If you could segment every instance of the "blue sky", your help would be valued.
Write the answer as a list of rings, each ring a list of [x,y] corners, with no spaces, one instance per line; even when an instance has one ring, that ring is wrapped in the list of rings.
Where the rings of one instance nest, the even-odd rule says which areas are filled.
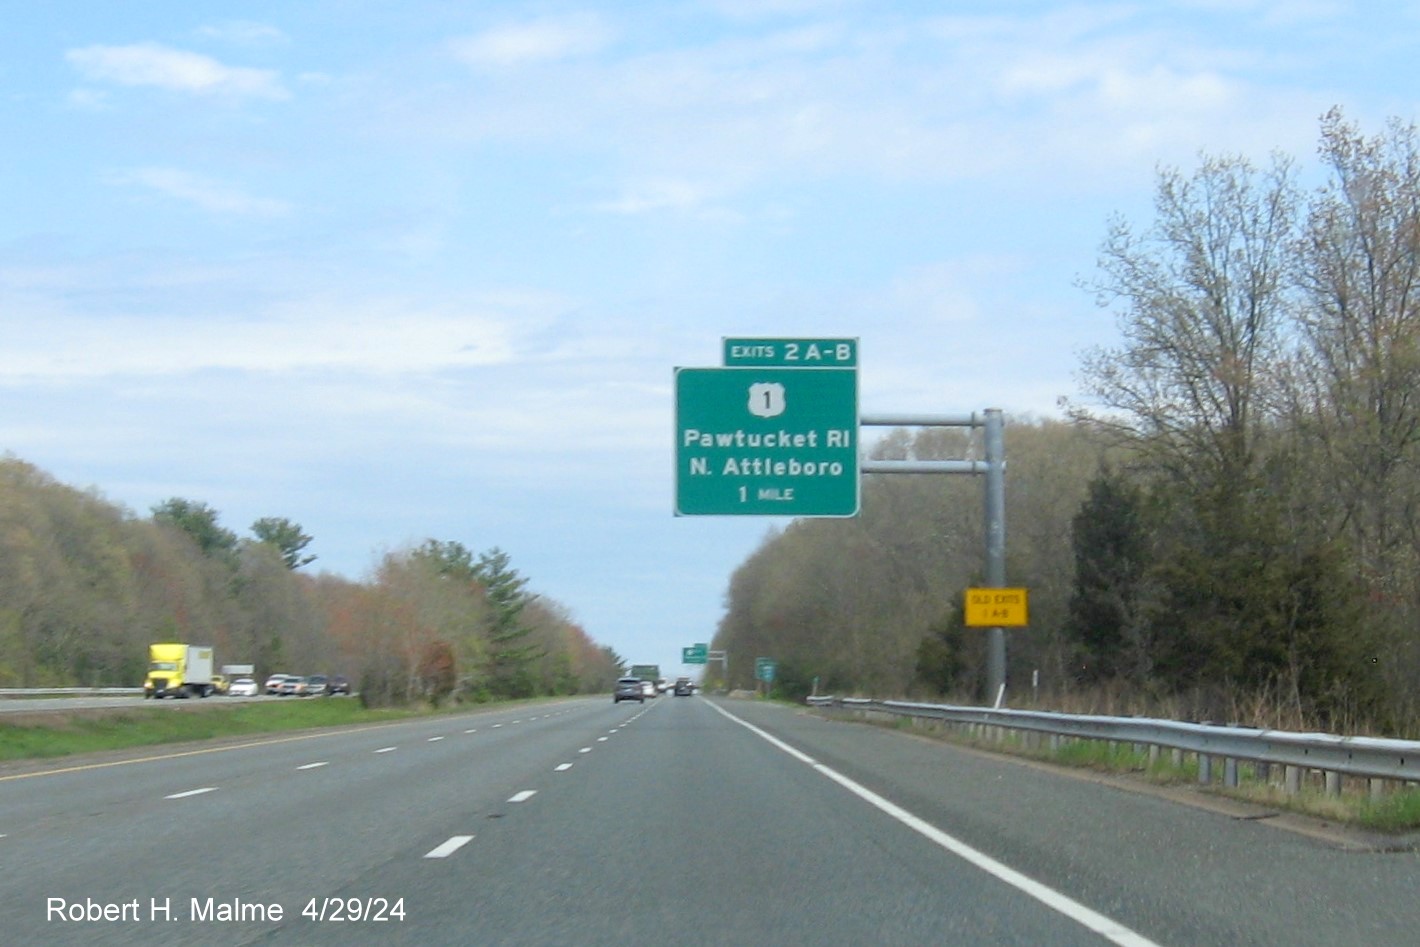
[[[1192,167],[1201,151],[1265,158],[1274,148],[1310,163],[1321,114],[1336,104],[1371,133],[1389,116],[1415,121],[1420,94],[1420,3],[1316,0],[917,3],[882,0],[671,0],[661,3],[406,1],[55,3],[10,6],[0,56],[0,449],[141,514],[168,496],[209,502],[238,533],[260,516],[289,516],[315,537],[316,567],[363,579],[382,555],[431,537],[506,550],[531,583],[628,660],[678,669],[680,647],[712,636],[729,576],[776,521],[673,516],[673,367],[718,365],[721,336],[858,337],[864,412],[962,412],[989,407],[1046,418],[1075,387],[1079,351],[1114,340],[1114,318],[1080,289],[1112,213],[1147,223],[1159,166]]]

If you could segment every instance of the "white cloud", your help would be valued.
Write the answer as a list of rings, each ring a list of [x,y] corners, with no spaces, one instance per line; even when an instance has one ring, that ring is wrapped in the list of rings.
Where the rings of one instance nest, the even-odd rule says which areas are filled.
[[[289,37],[277,27],[258,22],[241,20],[230,20],[219,23],[206,25],[197,29],[196,34],[201,37],[242,46],[263,46],[282,45],[289,42]]]
[[[664,210],[685,212],[701,208],[709,198],[708,188],[683,180],[659,179],[641,182],[627,188],[616,198],[591,205],[594,211],[623,215],[635,215]]]
[[[228,66],[210,57],[153,43],[143,43],[124,46],[95,45],[68,51],[65,58],[88,80],[138,87],[148,86],[201,95],[215,95],[283,100],[290,97],[275,71]]]
[[[109,180],[117,184],[137,184],[178,199],[213,213],[243,216],[276,217],[288,214],[291,206],[282,201],[251,196],[228,184],[200,175],[174,168],[150,167],[130,170],[109,175]]]
[[[704,0],[705,4],[720,15],[735,19],[755,20],[773,17],[798,16],[838,11],[850,7],[861,5],[861,0]]]
[[[35,318],[13,320],[0,361],[0,374],[12,380],[61,382],[108,376],[171,376],[214,370],[250,371],[267,373],[337,370],[368,374],[420,373],[506,363],[514,358],[524,334],[538,323],[538,309],[548,304],[491,297],[440,303],[404,298],[352,299],[323,296],[268,306],[259,315],[240,318],[127,315],[93,318],[45,305],[33,309],[17,296],[4,304],[12,313],[35,312]]]
[[[1017,174],[1026,188],[1064,179],[1090,187],[1113,180],[1119,169],[1189,161],[1201,149],[1255,151],[1261,140],[1291,146],[1281,131],[1325,109],[1317,96],[1295,88],[1278,91],[1269,83],[1268,66],[1202,32],[1169,30],[1135,6],[1075,7],[1046,16],[934,17],[908,22],[893,19],[806,21],[791,29],[712,36],[697,44],[568,62],[573,50],[591,51],[606,39],[601,27],[573,29],[589,20],[540,20],[490,31],[455,43],[465,61],[483,66],[538,62],[546,67],[494,87],[470,82],[427,109],[405,110],[381,132],[411,141],[440,136],[519,142],[539,147],[548,141],[594,161],[605,154],[620,179],[645,181],[597,204],[595,210],[623,214],[692,207],[708,193],[725,209],[738,195],[782,174],[804,179],[859,173],[890,180],[965,181]]]
[[[542,63],[589,55],[600,51],[612,41],[612,32],[600,18],[589,14],[535,20],[505,25],[452,41],[450,46],[456,57],[470,65],[481,68],[506,68],[532,63]]]

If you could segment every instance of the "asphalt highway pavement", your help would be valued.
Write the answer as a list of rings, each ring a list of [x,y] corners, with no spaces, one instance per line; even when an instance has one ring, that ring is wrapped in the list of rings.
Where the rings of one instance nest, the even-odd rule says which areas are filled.
[[[1352,851],[1272,827],[883,729],[827,720],[796,708],[745,701],[666,696],[639,704],[582,698],[371,726],[168,748],[0,772],[0,929],[7,944],[232,944],[605,945],[667,941],[689,944],[1072,945],[1415,944],[1420,857],[1411,852]]]

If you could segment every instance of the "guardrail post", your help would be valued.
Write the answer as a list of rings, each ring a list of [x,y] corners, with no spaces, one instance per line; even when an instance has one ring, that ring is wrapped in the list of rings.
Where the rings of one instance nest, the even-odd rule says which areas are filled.
[[[1325,792],[1329,795],[1339,795],[1341,791],[1341,773],[1329,770],[1325,772]]]
[[[1284,792],[1288,795],[1295,795],[1300,792],[1302,779],[1302,767],[1291,765],[1284,766]]]
[[[1224,759],[1224,769],[1223,782],[1226,787],[1231,788],[1237,788],[1239,785],[1239,767],[1238,760],[1230,757]]]
[[[1198,780],[1200,784],[1210,784],[1212,781],[1212,757],[1205,753],[1197,753],[1199,775]]]

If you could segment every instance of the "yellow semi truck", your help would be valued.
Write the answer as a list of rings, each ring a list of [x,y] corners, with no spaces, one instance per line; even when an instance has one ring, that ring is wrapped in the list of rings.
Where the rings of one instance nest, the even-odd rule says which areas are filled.
[[[150,659],[144,685],[144,698],[160,698],[167,696],[176,698],[205,697],[217,692],[218,684],[214,682],[213,665],[213,647],[177,643],[150,644]]]

